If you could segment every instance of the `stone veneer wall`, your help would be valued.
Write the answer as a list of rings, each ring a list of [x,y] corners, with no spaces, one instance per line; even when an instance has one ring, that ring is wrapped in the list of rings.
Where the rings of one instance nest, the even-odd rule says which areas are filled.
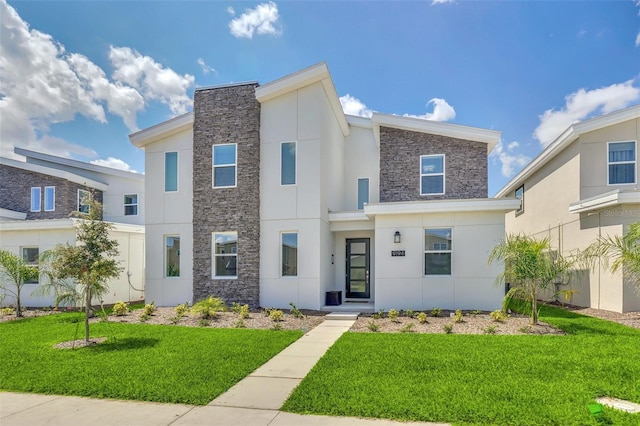
[[[27,213],[27,220],[38,219],[55,219],[68,218],[72,212],[77,211],[77,203],[78,189],[88,189],[87,187],[61,178],[0,164],[0,207],[19,212]],[[44,211],[44,186],[55,186],[55,211]],[[41,187],[41,212],[31,212],[31,187]],[[102,202],[102,191],[95,190],[97,201]]]
[[[401,202],[406,201],[451,199],[488,198],[487,144],[481,142],[471,141],[380,126],[380,202]],[[445,154],[445,195],[420,196],[420,155]]]
[[[256,83],[197,90],[194,96],[193,159],[193,294],[194,302],[210,296],[220,297],[228,303],[236,302],[257,307],[259,303],[260,221],[260,106],[255,97]],[[238,231],[237,261],[237,279],[212,279],[212,232]],[[226,143],[237,143],[237,179],[235,188],[212,188],[212,145]]]

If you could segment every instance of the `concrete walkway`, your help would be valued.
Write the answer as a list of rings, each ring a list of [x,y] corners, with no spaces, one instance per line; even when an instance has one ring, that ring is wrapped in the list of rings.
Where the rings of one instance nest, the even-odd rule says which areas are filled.
[[[404,425],[443,425],[434,423],[412,423],[340,417],[290,414],[278,411],[290,394],[334,342],[353,325],[355,318],[351,319],[348,314],[339,314],[329,318],[306,334],[206,406],[199,406],[96,399],[48,395],[10,393],[6,392],[0,393],[0,422],[1,426],[80,425],[119,426],[123,424],[131,425],[158,426],[214,425],[235,426],[253,425],[260,426],[283,426],[306,425],[318,426],[365,425],[381,426]]]

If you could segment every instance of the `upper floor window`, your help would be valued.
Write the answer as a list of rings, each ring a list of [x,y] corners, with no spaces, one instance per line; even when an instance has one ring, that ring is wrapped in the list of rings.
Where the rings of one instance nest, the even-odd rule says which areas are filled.
[[[452,228],[432,228],[430,229],[425,229],[425,252],[424,275],[451,275],[452,267]]]
[[[23,261],[27,264],[36,267],[38,266],[39,258],[39,247],[21,247]],[[29,276],[24,282],[28,284],[37,284],[39,281],[37,273],[35,276]]]
[[[220,144],[213,146],[213,151],[212,155],[213,159],[213,187],[221,188],[222,187],[236,187],[237,144]]]
[[[178,190],[178,152],[165,152],[165,192],[174,192]]]
[[[358,196],[357,202],[357,206],[358,210],[362,210],[365,204],[369,202],[369,178],[358,178],[358,186],[357,190],[358,190],[357,196]]]
[[[635,173],[636,169],[636,141],[629,141],[625,142],[612,142],[608,143],[608,185],[629,184],[634,184],[636,181]]]
[[[297,146],[296,142],[283,142],[281,145],[281,185],[296,185],[296,164]]]
[[[281,234],[281,241],[282,259],[281,272],[282,276],[292,276],[294,277],[298,275],[297,270],[297,262],[298,258],[297,254],[298,246],[298,233],[294,232],[286,232]]]
[[[238,241],[237,232],[221,232],[219,233],[213,233],[213,278],[237,278],[237,247]]]
[[[30,211],[33,212],[37,212],[41,211],[41,188],[39,187],[32,187],[31,190],[31,196]]]
[[[90,198],[91,196],[88,190],[78,189],[77,203],[78,207],[77,209],[79,212],[88,214],[90,210]]]
[[[176,235],[165,236],[165,277],[180,277],[180,236]]]
[[[445,158],[444,154],[439,154],[437,155],[424,155],[420,157],[420,195],[441,195],[445,193]]]
[[[55,187],[53,186],[46,186],[44,189],[44,210],[47,211],[55,211]]]
[[[124,215],[138,215],[138,194],[124,194]]]
[[[519,186],[515,191],[515,197],[521,201],[520,207],[516,210],[516,215],[520,214],[524,212],[524,185]]]

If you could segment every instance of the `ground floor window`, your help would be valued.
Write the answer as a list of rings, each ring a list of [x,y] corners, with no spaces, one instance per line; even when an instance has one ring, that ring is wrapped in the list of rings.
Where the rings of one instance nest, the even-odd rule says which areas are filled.
[[[427,228],[424,235],[425,249],[424,275],[451,275],[452,241],[452,228]]]
[[[180,277],[180,236],[176,235],[169,235],[165,237],[165,277]]]
[[[37,267],[38,266],[39,256],[39,247],[22,247],[21,252],[24,263]],[[30,284],[38,284],[39,280],[37,275],[33,277],[29,277],[29,279],[25,280],[25,283]]]
[[[237,249],[238,241],[237,232],[220,232],[212,234],[213,258],[213,278],[223,278],[230,279],[237,278]]]
[[[297,260],[298,238],[298,234],[295,232],[286,232],[281,234],[282,265],[281,271],[283,276],[297,276]]]

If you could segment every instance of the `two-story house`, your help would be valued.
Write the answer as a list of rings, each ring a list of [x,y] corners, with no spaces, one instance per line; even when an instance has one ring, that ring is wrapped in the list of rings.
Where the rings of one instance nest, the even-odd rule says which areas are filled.
[[[516,196],[523,201],[520,208],[506,215],[506,230],[510,233],[521,233],[549,239],[554,249],[566,254],[585,248],[600,237],[624,235],[631,223],[640,221],[640,192],[638,188],[638,177],[637,142],[640,137],[640,104],[632,107],[614,112],[571,125],[496,194],[496,198]],[[576,291],[570,302],[577,305],[620,312],[640,311],[640,289],[635,281],[627,274],[621,273],[613,274],[605,268],[601,260],[594,270],[587,270],[575,277],[570,283],[570,288]]]
[[[261,86],[254,82],[196,89],[193,111],[130,135],[130,142],[145,150],[146,186],[147,298],[163,306],[199,300],[210,295],[255,306],[287,307],[290,301],[302,308],[316,309],[339,302],[358,310],[455,308],[468,309],[498,309],[505,290],[494,283],[500,267],[486,264],[490,250],[504,235],[505,212],[519,207],[519,200],[487,198],[487,155],[500,139],[497,131],[376,113],[370,118],[347,116],[343,111],[326,64],[321,63]]]
[[[86,201],[91,190],[96,199],[103,203],[103,220],[113,223],[112,237],[118,241],[119,256],[117,260],[124,269],[119,278],[109,281],[110,292],[104,298],[104,303],[114,303],[118,301],[138,301],[144,299],[144,175],[105,167],[19,148],[15,148],[15,153],[24,157],[24,161],[0,157],[0,248],[14,252],[30,263],[36,264],[40,254],[60,244],[68,243],[72,245],[76,243],[75,219],[70,215],[74,212],[86,213],[89,207]],[[44,297],[31,294],[39,284],[39,279],[24,285],[22,292],[22,305],[27,306],[47,306],[55,304],[53,296]],[[9,296],[0,303],[11,304],[14,300]]]

